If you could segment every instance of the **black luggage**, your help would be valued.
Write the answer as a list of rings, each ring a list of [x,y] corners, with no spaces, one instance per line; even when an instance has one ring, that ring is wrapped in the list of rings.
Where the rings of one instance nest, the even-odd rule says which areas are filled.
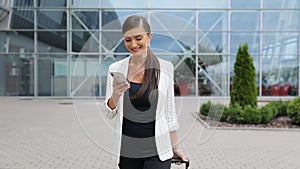
[[[188,169],[190,161],[188,158],[188,161],[183,161],[182,159],[178,158],[172,158],[171,163],[175,163],[180,162],[181,163],[185,163],[185,165],[186,169]]]

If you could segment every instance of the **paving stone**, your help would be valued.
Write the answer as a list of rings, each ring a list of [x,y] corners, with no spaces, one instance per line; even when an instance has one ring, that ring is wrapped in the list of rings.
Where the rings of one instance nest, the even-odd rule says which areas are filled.
[[[0,98],[0,169],[18,169],[22,168],[39,169],[103,169],[101,168],[113,169],[117,168],[117,157],[96,145],[92,140],[88,138],[82,127],[81,127],[74,109],[74,105],[61,105],[60,102],[72,102],[72,100],[54,99],[44,99],[22,100],[15,98]],[[180,146],[191,162],[190,169],[218,169],[222,168],[235,169],[298,169],[300,166],[300,131],[281,131],[259,130],[218,130],[207,129],[199,122],[194,117],[188,109],[192,105],[184,105],[187,112],[182,112],[179,117],[180,123],[179,137],[180,139]],[[98,111],[94,106],[95,100],[85,99],[79,102],[79,109],[86,111],[85,120],[89,121],[95,128],[100,127],[93,123],[93,119],[88,117],[94,112]],[[100,138],[104,140],[109,138],[105,132]],[[172,166],[172,169],[183,168],[182,166]],[[113,140],[105,140],[109,142]]]

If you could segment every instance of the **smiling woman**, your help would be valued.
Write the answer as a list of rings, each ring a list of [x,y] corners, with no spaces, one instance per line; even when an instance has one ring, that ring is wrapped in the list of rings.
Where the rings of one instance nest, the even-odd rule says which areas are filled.
[[[126,169],[156,168],[165,169],[170,169],[171,161],[171,157],[176,157],[184,161],[188,161],[178,147],[177,130],[179,127],[175,106],[174,93],[174,81],[173,76],[174,68],[172,64],[166,60],[158,59],[149,46],[152,36],[150,26],[144,17],[137,15],[132,15],[127,18],[124,23],[122,29],[125,47],[131,54],[129,57],[114,63],[109,66],[109,72],[118,72],[124,74],[128,81],[117,83],[118,79],[107,74],[107,82],[106,99],[104,104],[106,116],[110,118],[117,118],[116,133],[120,134],[117,139],[119,159],[119,169]]]

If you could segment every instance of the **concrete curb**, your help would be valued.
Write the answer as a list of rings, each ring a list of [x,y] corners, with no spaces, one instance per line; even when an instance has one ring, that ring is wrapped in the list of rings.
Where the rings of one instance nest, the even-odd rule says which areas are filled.
[[[211,130],[215,129],[220,130],[235,130],[252,131],[281,131],[296,132],[300,132],[300,127],[299,129],[297,128],[267,128],[251,127],[213,127],[208,124],[197,115],[197,112],[191,112],[192,116],[198,121],[206,128]]]

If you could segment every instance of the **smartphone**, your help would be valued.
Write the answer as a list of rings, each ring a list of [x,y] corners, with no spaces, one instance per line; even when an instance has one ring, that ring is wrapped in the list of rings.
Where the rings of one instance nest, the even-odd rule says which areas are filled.
[[[118,77],[118,79],[117,83],[122,83],[127,81],[124,75],[120,72],[110,72],[111,76],[115,78]]]

